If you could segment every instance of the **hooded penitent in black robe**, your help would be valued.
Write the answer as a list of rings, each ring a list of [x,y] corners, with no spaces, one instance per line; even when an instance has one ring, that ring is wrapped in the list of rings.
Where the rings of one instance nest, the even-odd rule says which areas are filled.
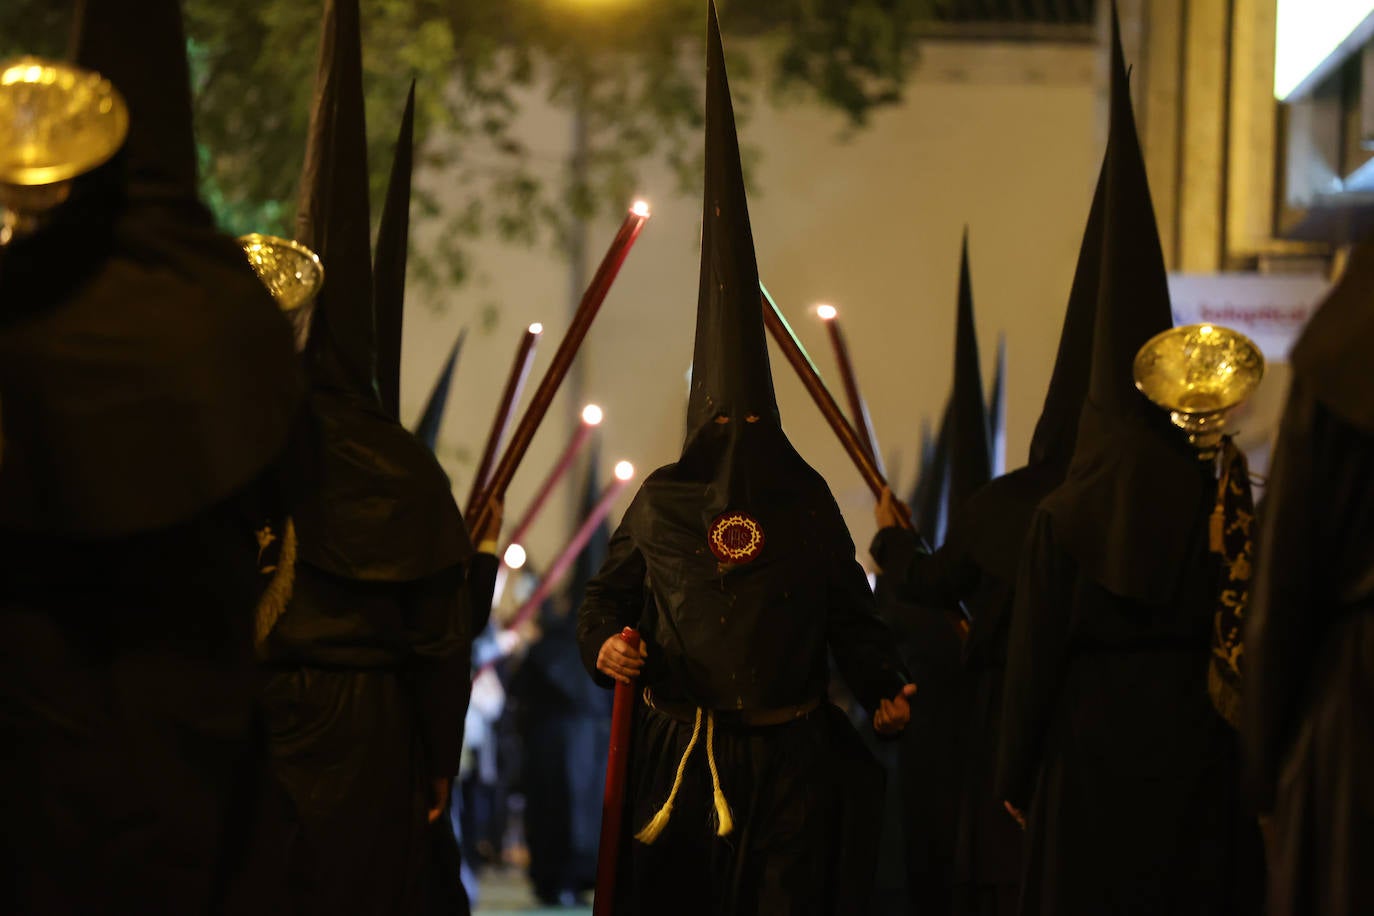
[[[1025,537],[1038,501],[1062,482],[1075,444],[1078,417],[1088,386],[1098,288],[1102,200],[1100,181],[1085,231],[1050,384],[1032,440],[1028,464],[974,491],[952,522],[949,538],[931,555],[920,549],[915,533],[885,528],[871,547],[886,585],[900,596],[949,613],[963,603],[972,618],[956,692],[961,699],[957,753],[952,755],[957,775],[957,815],[952,834],[949,904],[953,912],[973,914],[1014,914],[1021,869],[1021,832],[1005,810],[994,784],[1013,587]]]
[[[546,904],[577,898],[594,887],[610,725],[611,695],[583,675],[575,631],[576,617],[569,611],[580,605],[588,583],[605,558],[611,532],[609,523],[603,521],[576,562],[568,595],[546,602],[539,615],[540,638],[528,650],[513,679],[511,691],[517,702],[517,721],[522,743],[521,781],[526,803],[524,822],[530,857],[529,874],[537,897]],[[598,448],[591,449],[581,514],[588,515],[599,498]]]
[[[1043,500],[1032,519],[1017,581],[1007,665],[998,771],[999,794],[1028,815],[1021,914],[1214,914],[1254,912],[1262,868],[1257,825],[1239,803],[1237,737],[1208,698],[1208,671],[1219,575],[1207,538],[1216,485],[1210,466],[1199,461],[1180,430],[1133,388],[1132,363],[1139,346],[1172,324],[1165,270],[1128,93],[1126,73],[1113,15],[1111,126],[1103,175],[1102,257],[1089,388],[1066,481]]]
[[[1374,397],[1368,369],[1369,348],[1374,345],[1374,246],[1366,243],[1355,250],[1338,285],[1310,323],[1292,354],[1294,378],[1267,487],[1246,645],[1244,724],[1249,764],[1253,767],[1265,810],[1273,810],[1274,831],[1268,911],[1275,916],[1314,914],[1342,916],[1374,912],[1374,791],[1374,732],[1370,718],[1374,703],[1374,490]]]
[[[909,887],[913,913],[947,914],[951,907],[958,815],[960,763],[953,749],[958,745],[967,708],[966,688],[960,665],[960,641],[948,615],[958,612],[958,602],[945,603],[943,594],[922,593],[901,583],[903,568],[918,548],[919,538],[915,531],[893,529],[880,533],[871,546],[880,569],[879,586],[880,612],[899,633],[908,649],[908,662],[921,691],[912,700],[912,721],[900,739],[899,764]],[[940,511],[951,521],[970,497],[991,475],[991,452],[974,318],[966,237],[961,253],[957,307],[954,378],[950,399],[942,424],[933,485],[941,499]],[[931,747],[946,748],[945,753],[931,754]],[[888,573],[890,568],[899,571],[895,581]]]
[[[259,533],[282,532],[287,507],[277,467],[299,407],[301,384],[288,327],[233,239],[220,235],[197,195],[189,81],[180,13],[174,0],[149,0],[133,19],[117,4],[93,3],[80,10],[75,62],[108,77],[128,102],[130,130],[123,148],[110,162],[74,180],[72,195],[37,232],[0,249],[0,750],[0,911],[16,914],[283,912],[288,903],[285,887],[259,866],[280,867],[285,853],[262,823],[270,783],[252,666],[255,606],[273,576],[264,573]],[[264,864],[254,852],[270,847],[276,858]]]
[[[631,504],[580,610],[578,636],[585,666],[600,683],[611,683],[595,669],[600,646],[628,624],[640,630],[650,655],[641,685],[651,691],[656,708],[638,707],[626,790],[627,828],[640,832],[667,802],[681,762],[682,779],[665,827],[652,844],[625,838],[616,902],[619,913],[836,913],[832,870],[841,859],[829,829],[840,821],[833,749],[842,737],[826,710],[827,646],[857,697],[870,712],[902,689],[904,679],[889,633],[876,615],[870,590],[837,507],[824,482],[791,447],[780,425],[766,349],[756,267],[718,26],[712,5],[708,37],[706,177],[701,276],[687,441],[680,460],[651,474]],[[728,807],[734,826],[727,836],[717,836],[716,811]],[[776,713],[780,724],[749,724]],[[699,722],[699,739],[683,761],[694,733]]]
[[[314,913],[411,913],[421,907],[432,848],[426,817],[439,781],[457,773],[469,667],[467,565],[473,552],[444,473],[426,446],[399,424],[379,395],[378,372],[392,373],[400,360],[376,345],[358,0],[330,0],[326,2],[319,74],[303,181],[298,238],[319,253],[326,272],[305,351],[311,413],[316,427],[313,474],[320,484],[294,511],[299,543],[294,595],[263,644],[274,765],[299,808]],[[398,307],[394,283],[379,283],[381,311]],[[383,264],[395,267],[395,248]]]

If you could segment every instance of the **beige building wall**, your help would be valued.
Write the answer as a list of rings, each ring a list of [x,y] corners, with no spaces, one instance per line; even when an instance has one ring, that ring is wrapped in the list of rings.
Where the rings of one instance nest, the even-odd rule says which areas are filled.
[[[959,243],[965,225],[969,228],[975,305],[985,376],[991,378],[997,335],[1006,332],[1009,356],[1008,463],[1022,462],[1051,367],[1082,229],[1101,157],[1101,54],[1095,46],[944,41],[928,43],[902,105],[877,114],[869,128],[846,140],[840,116],[814,107],[757,105],[741,139],[762,153],[748,189],[760,272],[838,395],[834,361],[810,306],[827,301],[839,307],[883,452],[900,455],[895,482],[904,491],[914,475],[920,420],[938,421],[951,381]],[[603,466],[628,457],[644,472],[675,459],[681,446],[697,284],[700,197],[675,197],[668,173],[651,166],[644,171],[643,193],[655,211],[596,322],[583,354],[586,394],[606,408]],[[474,325],[452,393],[444,434],[445,463],[464,497],[471,471],[454,457],[459,449],[478,452],[521,328],[537,319],[547,327],[529,390],[545,369],[566,324],[567,265],[554,254],[490,244],[480,246],[476,263],[484,279],[435,303],[412,302],[405,329],[404,418],[416,417],[453,335],[464,322]],[[802,454],[824,474],[846,514],[863,560],[873,530],[872,499],[787,366],[775,352],[773,366],[785,429]],[[510,511],[516,515],[567,439],[574,404],[559,404],[539,436],[510,493]],[[571,129],[566,119],[541,109],[534,98],[525,114],[529,141],[552,169],[568,152]],[[531,556],[546,563],[570,530],[569,496],[531,538]],[[589,249],[594,265],[616,228],[610,220],[592,227]],[[491,334],[478,332],[477,315],[486,301],[500,305],[500,322]],[[444,176],[430,174],[419,179],[442,193]]]

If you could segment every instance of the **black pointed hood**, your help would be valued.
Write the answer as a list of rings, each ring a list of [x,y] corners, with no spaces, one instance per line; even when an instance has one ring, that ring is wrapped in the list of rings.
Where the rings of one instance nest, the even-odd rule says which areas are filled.
[[[921,475],[917,484],[919,495],[911,504],[914,514],[913,520],[919,533],[926,539],[932,548],[938,548],[944,541],[949,515],[950,457],[953,424],[951,403],[947,403],[933,444],[930,463],[922,466]]]
[[[920,424],[919,443],[917,454],[917,464],[916,475],[905,501],[914,511],[921,503],[921,498],[925,488],[923,482],[929,470],[933,466],[936,446],[936,435],[932,428],[928,418],[923,417]],[[919,531],[919,521],[917,525]]]
[[[759,280],[731,99],[718,20],[713,3],[708,17],[705,178],[699,294],[688,415],[689,437],[724,414],[741,424],[747,415],[757,415],[763,423],[779,424],[760,302]]]
[[[321,488],[295,512],[301,560],[342,578],[379,582],[415,581],[461,564],[471,556],[472,547],[445,474],[432,453],[383,408],[376,386],[376,330],[374,322],[360,26],[358,0],[326,0],[318,76],[298,213],[298,238],[317,251],[326,270],[326,282],[317,300],[305,357],[311,385],[310,400],[321,438]]]
[[[1079,419],[1087,393],[1092,364],[1094,330],[1100,281],[1105,201],[1106,164],[1104,160],[1094,193],[1080,248],[1051,377],[1030,446],[1028,463],[1053,465],[1065,472],[1072,457],[1077,436]]]
[[[974,492],[992,478],[990,447],[988,439],[988,421],[974,316],[968,252],[968,234],[965,230],[961,254],[955,346],[954,378],[949,411],[949,511],[955,515]]]
[[[1165,266],[1134,118],[1115,8],[1112,21],[1111,125],[1103,174],[1103,232],[1090,381],[1067,478],[1042,504],[1053,518],[1056,535],[1089,578],[1118,595],[1155,606],[1171,600],[1197,538],[1206,536],[1205,518],[1211,507],[1204,486],[1211,474],[1165,414],[1135,389],[1132,366],[1137,351],[1149,338],[1172,326]]]
[[[929,539],[931,548],[937,548],[944,544],[945,536],[949,528],[949,454],[954,436],[954,411],[951,404],[945,404],[944,414],[940,420],[940,433],[936,433],[936,448],[930,468],[930,486],[925,491],[918,512],[921,535]],[[927,473],[922,470],[922,478]]]
[[[413,145],[415,98],[415,83],[412,79],[403,112],[377,236],[373,273],[373,300],[375,309],[377,342],[376,379],[379,396],[384,410],[394,419],[399,419],[403,321],[409,230],[409,214],[413,165]]]
[[[198,203],[197,154],[192,125],[192,100],[184,30],[178,0],[146,0],[135,9],[109,0],[85,0],[77,10],[73,56],[78,66],[97,71],[116,86],[128,104],[131,128],[122,153],[131,199],[154,200],[163,203]]]
[[[653,596],[641,628],[661,649],[664,668],[673,683],[663,683],[664,693],[708,709],[774,708],[791,703],[799,681],[809,676],[795,657],[759,656],[758,634],[767,631],[780,647],[825,616],[817,608],[829,586],[804,584],[843,580],[857,586],[855,601],[871,600],[840,512],[824,481],[793,449],[779,423],[765,344],[761,299],[715,7],[710,8],[707,58],[706,177],[700,294],[689,415],[689,437],[678,461],[653,472],[642,484],[612,541],[630,546],[642,560]],[[883,662],[870,673],[888,674]]]
[[[375,383],[376,331],[373,311],[368,167],[363,87],[359,0],[326,0],[314,99],[297,214],[297,239],[317,252],[325,267],[327,280],[316,301],[305,357],[312,384],[380,405]]]
[[[289,328],[235,240],[220,234],[197,196],[186,43],[176,0],[150,0],[133,11],[128,4],[91,0],[77,11],[75,62],[112,80],[131,111],[129,133],[119,155],[73,182],[73,196],[35,234],[17,238],[0,253],[0,300],[7,308],[0,329],[0,451],[0,527],[83,538],[121,536],[177,525],[242,490],[281,454],[299,405],[301,382]]]
[[[1374,333],[1374,238],[1357,246],[1351,253],[1343,273],[1309,323],[1293,350],[1291,359],[1296,376],[1307,386],[1313,397],[1346,422],[1366,432],[1374,431],[1374,377],[1368,369],[1368,347]]]
[[[446,359],[427,400],[415,430],[415,434],[432,452],[436,452],[443,419],[453,375],[465,341],[467,331],[466,327],[461,330]]]
[[[1106,199],[1099,286],[1088,397],[1100,411],[1177,441],[1183,435],[1169,423],[1168,416],[1135,389],[1132,365],[1141,346],[1153,336],[1173,326],[1165,263],[1129,91],[1129,79],[1121,46],[1117,13],[1112,7],[1111,122],[1104,173]]]
[[[1006,377],[1007,369],[1006,338],[1004,333],[999,333],[995,372],[988,406],[990,451],[991,457],[991,472],[994,477],[1006,473]]]
[[[1008,584],[1014,583],[1022,549],[1039,502],[1063,483],[1075,448],[1080,417],[1087,394],[1092,358],[1094,321],[1097,308],[1104,208],[1104,167],[1098,181],[1085,230],[1067,306],[1056,360],[1042,410],[1033,436],[1027,464],[994,479],[973,496],[961,514],[954,537],[964,540],[979,567]],[[975,624],[975,630],[987,630]]]

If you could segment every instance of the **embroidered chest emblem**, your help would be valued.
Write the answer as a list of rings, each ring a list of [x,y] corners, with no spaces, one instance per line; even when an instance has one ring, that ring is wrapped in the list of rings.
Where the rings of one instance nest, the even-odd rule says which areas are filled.
[[[758,557],[764,546],[764,532],[758,521],[743,512],[728,512],[719,516],[712,522],[708,534],[709,547],[720,563],[732,565],[749,563]]]

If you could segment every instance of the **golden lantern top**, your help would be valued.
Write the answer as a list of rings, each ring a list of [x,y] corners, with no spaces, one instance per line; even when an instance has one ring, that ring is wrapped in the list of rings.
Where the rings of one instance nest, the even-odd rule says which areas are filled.
[[[36,57],[23,57],[0,63],[0,184],[28,188],[66,182],[103,164],[121,148],[128,133],[129,117],[126,103],[112,83],[95,72]]]
[[[250,264],[283,311],[292,312],[311,302],[318,293],[324,282],[324,269],[317,255],[299,242],[274,236],[252,233],[238,238]]]
[[[1239,332],[1212,324],[1194,324],[1171,329],[1154,336],[1138,351],[1133,367],[1136,388],[1158,406],[1169,411],[1171,422],[1186,432],[1191,443],[1202,451],[1204,457],[1211,454],[1220,440],[1229,417],[1255,390],[1263,376],[1265,366],[1263,357],[1255,344]]]

